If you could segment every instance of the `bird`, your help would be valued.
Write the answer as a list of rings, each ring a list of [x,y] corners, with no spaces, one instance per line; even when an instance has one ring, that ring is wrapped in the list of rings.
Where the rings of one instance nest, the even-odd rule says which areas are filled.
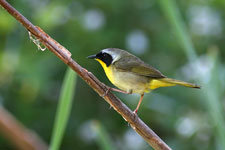
[[[162,87],[167,87],[174,86],[178,85],[193,88],[200,88],[200,86],[198,85],[170,78],[169,78],[164,75],[158,70],[151,66],[152,65],[147,64],[139,58],[132,54],[124,50],[117,48],[107,48],[102,50],[96,54],[86,57],[92,59],[94,59],[100,63],[103,68],[106,75],[112,84],[120,89],[112,88],[107,89],[109,90],[129,94],[135,93],[140,94],[140,98],[135,110],[134,109],[133,113],[137,114],[139,108],[142,102],[145,93],[147,93],[155,89]]]

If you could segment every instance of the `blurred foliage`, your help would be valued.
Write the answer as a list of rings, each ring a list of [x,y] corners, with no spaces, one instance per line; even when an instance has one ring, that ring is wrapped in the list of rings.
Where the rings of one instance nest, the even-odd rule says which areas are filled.
[[[49,147],[50,150],[59,150],[61,142],[63,138],[68,120],[71,111],[72,103],[74,95],[74,91],[76,82],[76,73],[70,68],[68,68],[64,78],[63,84],[61,89],[60,92],[59,102],[56,114],[54,125],[52,133],[51,141]]]
[[[146,95],[139,111],[139,116],[169,145],[174,149],[191,150],[210,150],[214,149],[221,150],[222,145],[217,134],[222,131],[218,130],[219,123],[210,112],[220,106],[219,118],[222,122],[224,115],[225,67],[224,63],[225,53],[224,49],[225,45],[225,14],[224,10],[225,4],[224,0],[205,0],[175,1],[177,13],[186,28],[194,47],[197,59],[193,60],[188,58],[178,38],[164,7],[156,0],[132,0],[128,1],[114,0],[66,0],[62,1],[56,0],[52,1],[36,0],[23,0],[21,1],[9,1],[12,5],[32,22],[41,28],[64,46],[71,51],[73,58],[84,67],[91,71],[102,81],[111,86],[102,69],[98,63],[86,59],[87,56],[107,47],[115,47],[128,50],[159,70],[167,76],[191,82],[197,82],[202,85],[203,90],[199,90],[180,87],[160,88]],[[4,10],[0,8],[0,102],[27,127],[35,131],[48,143],[50,142],[62,80],[67,67],[49,51],[39,51],[29,39],[27,31]],[[75,92],[75,102],[72,106],[72,110],[68,125],[61,145],[63,149],[70,150],[75,149],[97,149],[104,148],[99,141],[103,140],[102,135],[107,137],[103,143],[110,143],[110,148],[129,150],[149,149],[148,145],[141,139],[113,109],[109,109],[109,105],[105,102],[83,81],[78,77]],[[127,95],[116,93],[132,110],[136,107],[139,97],[138,95]],[[0,149],[14,149],[13,145],[0,136]],[[99,134],[100,127],[103,131]]]

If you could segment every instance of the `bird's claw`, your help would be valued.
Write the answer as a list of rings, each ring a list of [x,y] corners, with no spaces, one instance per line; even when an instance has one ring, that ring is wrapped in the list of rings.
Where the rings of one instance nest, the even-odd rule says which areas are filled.
[[[137,115],[137,111],[138,111],[136,108],[133,112],[133,114]]]
[[[109,92],[111,88],[109,87],[105,87],[107,88],[106,92],[101,96],[104,97],[109,93]]]
[[[133,119],[136,120],[138,116],[136,108],[133,112]]]

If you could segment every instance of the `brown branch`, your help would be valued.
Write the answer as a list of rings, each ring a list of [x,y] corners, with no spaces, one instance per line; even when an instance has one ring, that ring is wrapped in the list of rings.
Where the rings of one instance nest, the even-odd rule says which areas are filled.
[[[51,51],[56,55],[65,63],[73,69],[82,79],[101,96],[107,91],[107,87],[102,83],[91,73],[86,70],[73,60],[70,56],[71,56],[70,52],[66,49],[44,32],[38,27],[35,26],[23,16],[20,13],[4,0],[0,0],[0,4],[16,19],[30,32],[38,39]],[[109,92],[103,97],[128,123],[129,123],[134,130],[139,134],[156,150],[171,150],[171,148],[154,133],[137,115],[134,115],[132,111],[114,95],[110,92]]]
[[[47,146],[35,133],[30,130],[27,129],[18,121],[6,110],[1,106],[0,107],[0,132],[4,134],[5,136],[6,137],[20,149],[25,150],[47,150]]]

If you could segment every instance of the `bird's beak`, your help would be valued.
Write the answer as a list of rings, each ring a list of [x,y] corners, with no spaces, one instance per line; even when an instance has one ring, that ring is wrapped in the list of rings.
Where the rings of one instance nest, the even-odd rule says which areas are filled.
[[[96,57],[96,55],[92,55],[87,57],[89,59],[95,59]]]

